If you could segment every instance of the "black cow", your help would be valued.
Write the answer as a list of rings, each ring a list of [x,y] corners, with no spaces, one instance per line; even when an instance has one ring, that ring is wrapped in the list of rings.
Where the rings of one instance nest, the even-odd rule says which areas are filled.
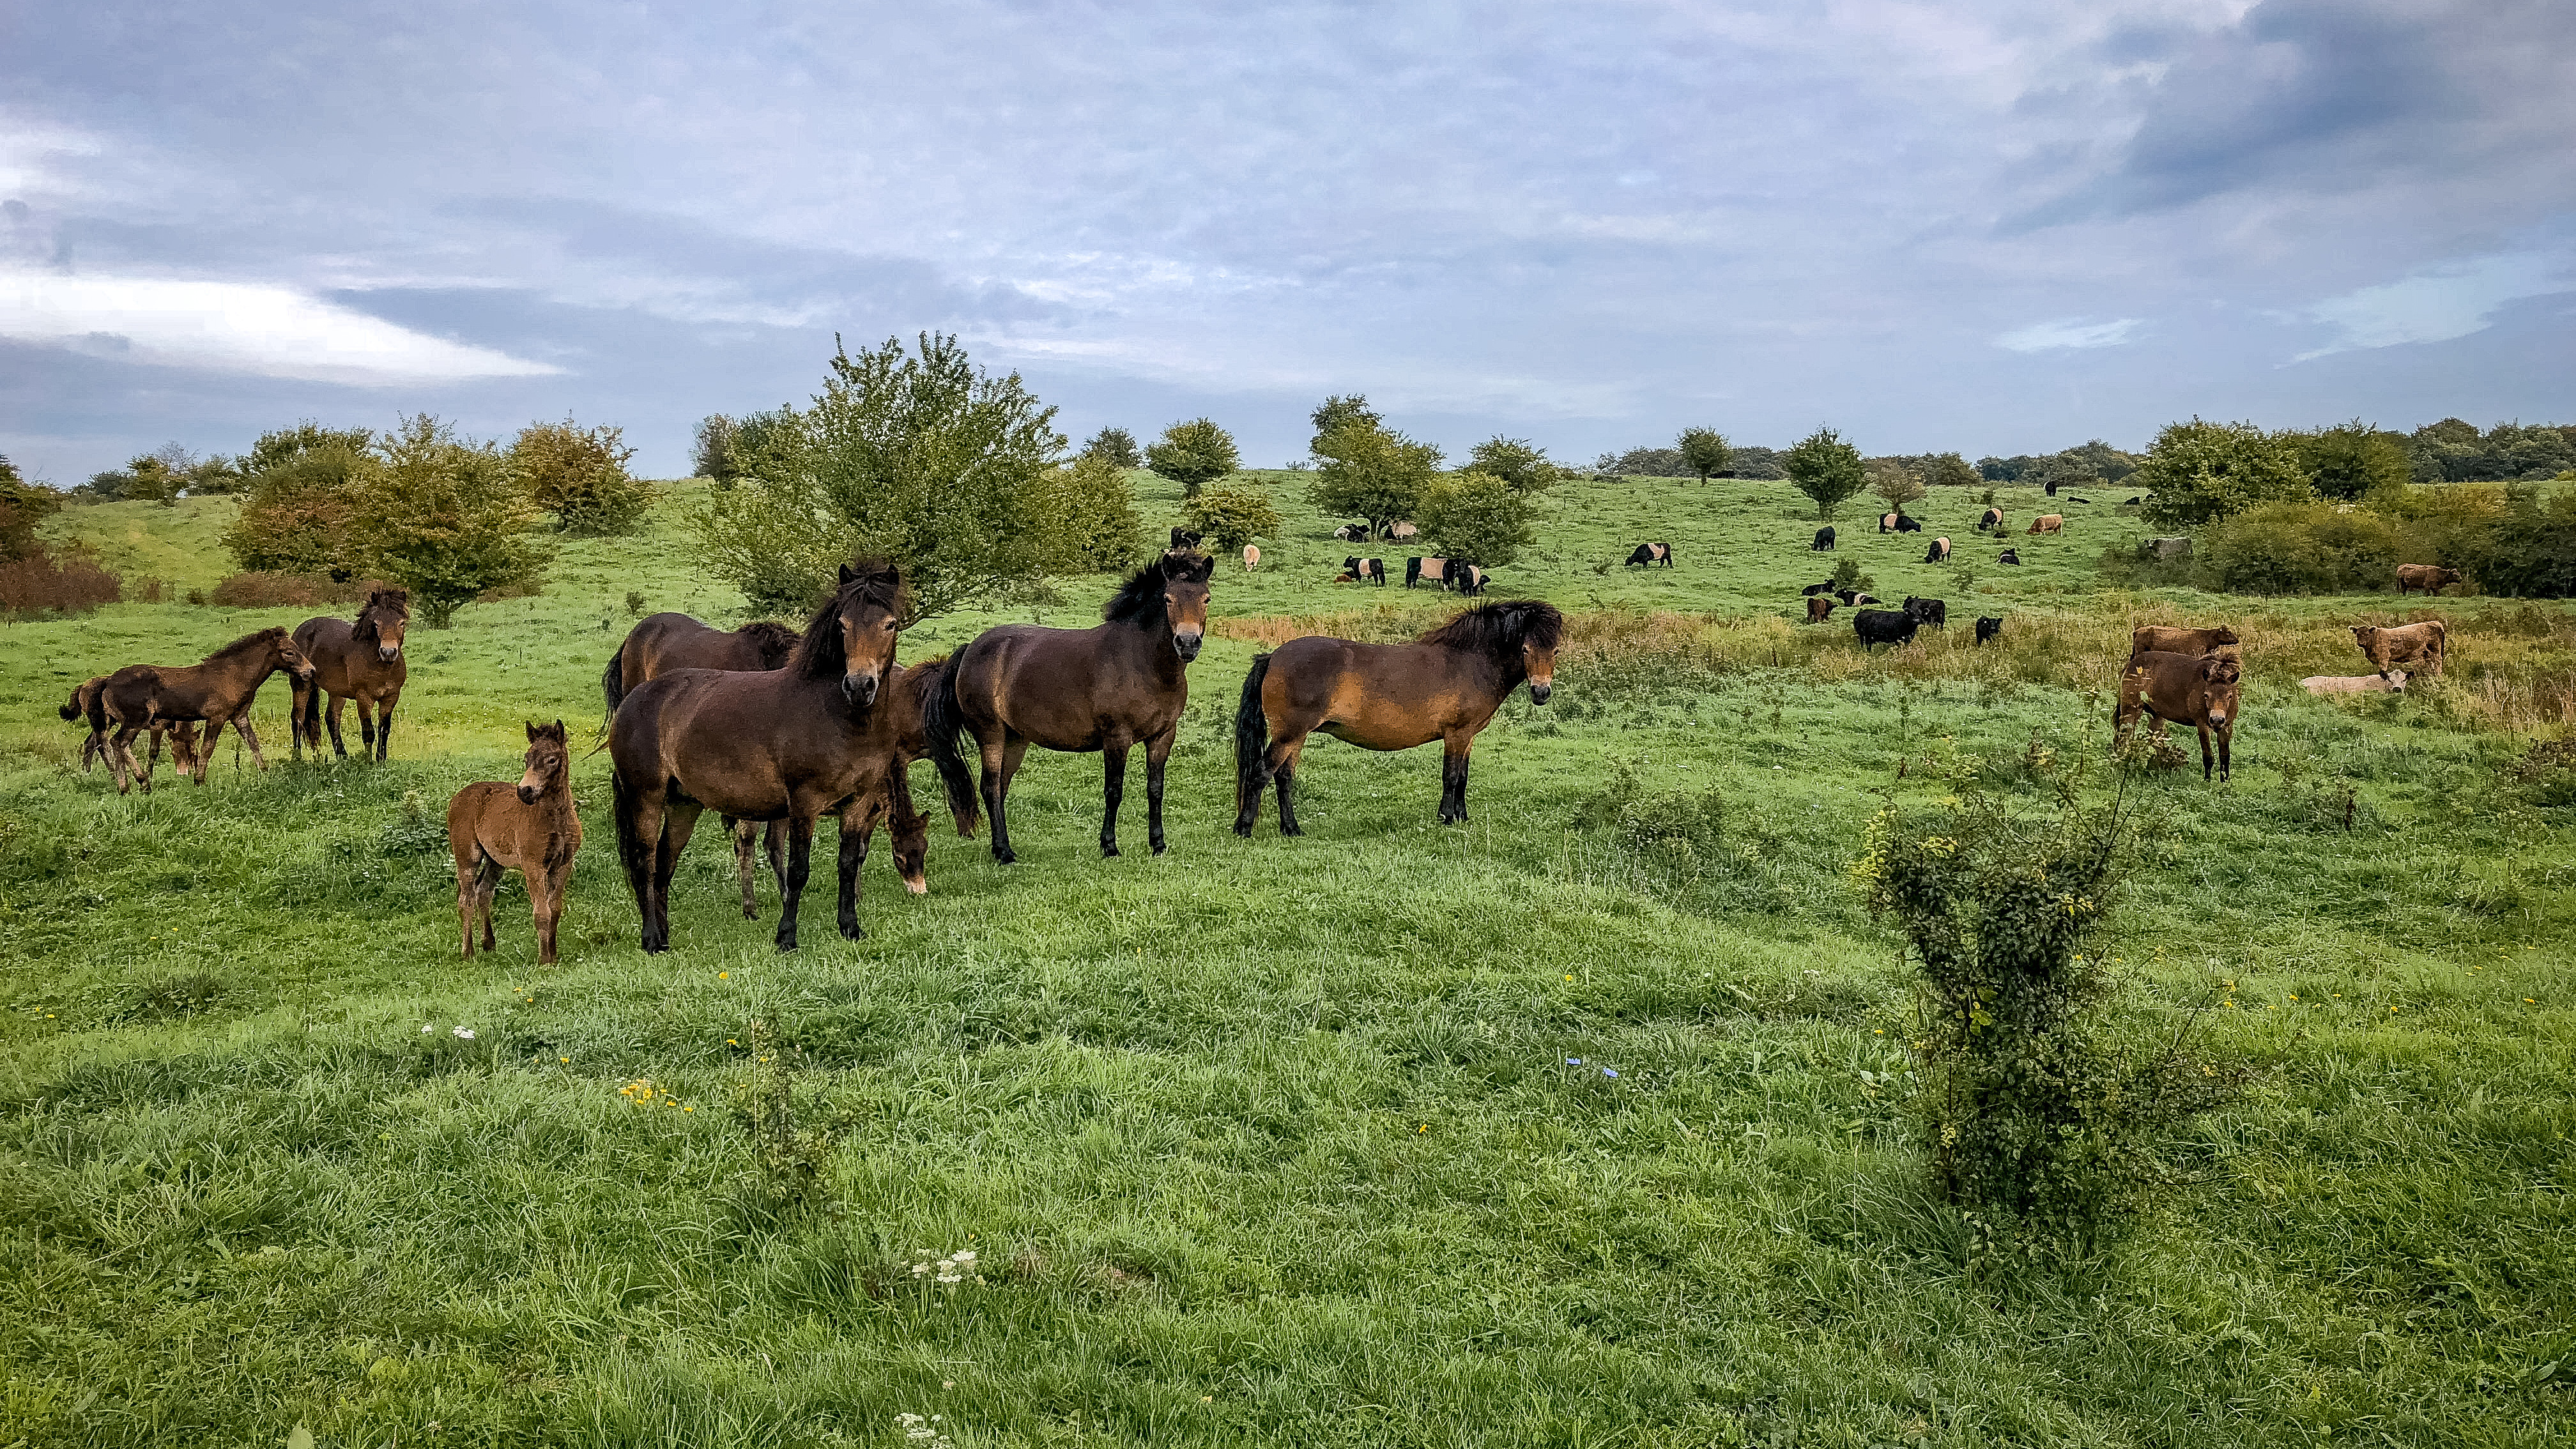
[[[1989,506],[1981,515],[1977,527],[1980,532],[1990,529],[2000,531],[2003,525],[2005,516],[2001,508]]]
[[[1918,521],[1899,512],[1894,525],[1894,531],[1901,533],[1918,532],[1922,531],[1923,525]]]
[[[1490,583],[1490,575],[1479,566],[1469,563],[1453,563],[1449,570],[1455,588],[1460,594],[1471,595],[1481,594]]]
[[[1834,595],[1847,607],[1868,603],[1877,603],[1881,601],[1861,590],[1847,588],[1833,590]]]
[[[1913,615],[1901,611],[1867,610],[1854,615],[1854,629],[1866,652],[1876,644],[1902,645],[1913,640],[1920,623]]]
[[[2005,549],[1999,557],[1999,563],[2006,565],[2019,566],[2022,561],[2018,558],[2017,549]]]
[[[1658,562],[1669,569],[1673,564],[1672,546],[1667,542],[1640,543],[1625,561],[1626,566],[1650,566]]]
[[[1946,604],[1944,600],[1926,597],[1907,596],[1903,605],[1904,611],[1917,619],[1918,623],[1928,624],[1938,629],[1946,630]]]
[[[1196,550],[1202,541],[1202,534],[1175,526],[1169,530],[1169,548],[1173,551]]]
[[[1379,587],[1384,587],[1387,581],[1383,558],[1346,557],[1344,570],[1356,582],[1367,582],[1373,580]]]
[[[1836,547],[1836,531],[1831,525],[1818,529],[1811,545],[1812,551],[1830,551]]]
[[[2142,496],[2133,496],[2124,502],[2121,506],[2137,506],[2142,504]]]
[[[1980,645],[1999,636],[2004,622],[2002,616],[1982,616],[1975,621],[1975,642]]]
[[[1333,531],[1332,537],[1339,541],[1350,542],[1367,541],[1370,530],[1366,522],[1342,525]]]
[[[2079,496],[2069,495],[2069,501],[2076,503],[2081,503],[2090,504],[2092,500]]]
[[[2053,480],[2045,484],[2045,491],[2046,495],[2053,498],[2057,495],[2059,487],[2058,483]]]
[[[1811,597],[1816,595],[1836,592],[1836,586],[1828,582],[1807,586],[1801,590],[1802,596]]]

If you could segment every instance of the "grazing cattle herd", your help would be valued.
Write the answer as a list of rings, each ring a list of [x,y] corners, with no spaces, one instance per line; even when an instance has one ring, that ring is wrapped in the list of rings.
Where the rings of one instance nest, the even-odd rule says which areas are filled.
[[[1145,748],[1149,844],[1163,853],[1165,776],[1207,626],[1212,564],[1194,531],[1173,528],[1168,551],[1123,582],[1092,629],[997,625],[949,656],[903,668],[894,659],[910,600],[901,570],[883,559],[843,565],[833,594],[801,631],[763,621],[726,632],[679,613],[654,614],[631,629],[601,676],[618,850],[648,952],[670,947],[668,887],[700,813],[713,808],[732,835],[744,915],[757,916],[754,886],[762,844],[781,891],[777,946],[793,950],[816,824],[838,821],[838,930],[858,939],[858,875],[877,825],[886,823],[905,888],[926,891],[927,822],[910,798],[909,765],[930,758],[961,838],[989,819],[992,858],[1013,863],[1008,792],[1028,747],[1104,756],[1101,854],[1113,857],[1129,752]],[[1265,791],[1275,786],[1280,833],[1299,835],[1294,786],[1305,739],[1319,732],[1374,751],[1443,743],[1439,821],[1462,822],[1472,743],[1515,689],[1545,705],[1565,619],[1546,602],[1515,600],[1470,607],[1406,644],[1305,636],[1255,656],[1235,713],[1236,834],[1251,835]],[[147,794],[165,736],[178,769],[203,786],[216,737],[229,724],[266,769],[249,710],[262,682],[287,674],[294,755],[329,739],[342,758],[341,705],[355,703],[365,758],[384,761],[406,674],[407,593],[376,589],[349,620],[325,617],[245,635],[192,666],[129,665],[82,682],[58,712],[87,725],[81,767],[106,759],[122,795],[139,778]],[[464,955],[493,948],[493,896],[509,869],[527,877],[542,963],[554,962],[566,888],[583,835],[571,792],[573,753],[562,721],[530,724],[520,781],[473,783],[455,794],[447,818]],[[2189,723],[2201,740],[2204,779],[2228,780],[2244,670],[2233,628],[2138,625],[2120,675],[2113,735]],[[2446,667],[2447,626],[2430,620],[2350,629],[2374,674],[2300,679],[2314,696],[2391,694]],[[1808,625],[1848,608],[1863,653],[1913,644],[1922,629],[1947,630],[1946,600],[1910,594],[1893,610],[1858,586],[1827,581],[1801,588]],[[1467,559],[1407,557],[1404,582],[1480,595],[1491,576]],[[2400,594],[2460,584],[2457,571],[2411,563],[2396,570]],[[1386,586],[1386,559],[1350,555],[1335,581]],[[1335,540],[1414,537],[1412,523],[1337,526]],[[1637,543],[1627,566],[1674,568],[1672,542]],[[2189,559],[2190,539],[2147,539],[2142,555]],[[2002,640],[2004,616],[1976,617],[1975,645]],[[1901,510],[1879,516],[1881,534],[1923,530]],[[2003,510],[1987,506],[1976,531],[2005,535]],[[1948,563],[1953,541],[1934,537],[1923,562]],[[2061,533],[2062,514],[2033,519],[2031,535]],[[1830,525],[1814,533],[1813,551],[1836,547]],[[149,733],[149,763],[137,764],[133,742]],[[1260,567],[1260,549],[1244,546],[1244,569]]]

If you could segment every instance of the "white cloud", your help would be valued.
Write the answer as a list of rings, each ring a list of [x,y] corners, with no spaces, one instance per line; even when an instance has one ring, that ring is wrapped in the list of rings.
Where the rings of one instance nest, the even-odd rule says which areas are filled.
[[[263,284],[170,278],[68,274],[23,268],[0,269],[0,338],[102,351],[140,362],[232,373],[369,386],[459,382],[479,379],[556,374],[560,368],[430,336],[285,287]]]
[[[2390,283],[2361,288],[2307,308],[2307,318],[2339,328],[2339,336],[2325,346],[2296,356],[2298,362],[2345,351],[2448,340],[2483,331],[2501,305],[2514,300],[2576,290],[2576,282],[2561,259],[2537,251],[2493,255],[2449,264]]]
[[[1994,338],[1995,345],[2011,351],[2027,353],[2061,349],[2088,349],[2118,346],[2134,340],[2138,329],[2144,325],[2143,319],[2123,318],[2101,323],[2091,323],[2071,318],[2039,323]]]

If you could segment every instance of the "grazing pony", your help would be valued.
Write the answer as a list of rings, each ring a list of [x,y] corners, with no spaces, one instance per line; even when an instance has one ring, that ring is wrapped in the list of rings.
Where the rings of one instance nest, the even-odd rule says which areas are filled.
[[[1101,752],[1104,756],[1103,817],[1098,841],[1104,857],[1117,857],[1116,829],[1128,755],[1139,742],[1146,746],[1149,842],[1157,856],[1166,850],[1163,816],[1166,766],[1188,696],[1186,666],[1199,655],[1205,634],[1213,560],[1203,555],[1167,554],[1130,577],[1104,608],[1104,623],[1084,631],[1009,624],[987,630],[957,653],[943,670],[944,687],[926,690],[923,721],[927,747],[962,830],[971,830],[978,801],[958,744],[960,733],[972,733],[980,753],[982,806],[991,816],[991,850],[996,862],[1014,863],[1006,816],[1006,795],[1030,744],[1069,753]]]
[[[2197,657],[2160,651],[2148,651],[2132,656],[2123,674],[2119,701],[2115,708],[2115,745],[2130,733],[2141,713],[2149,717],[2154,732],[2163,736],[2167,722],[2194,724],[2199,734],[2206,782],[2211,776],[2213,731],[2216,736],[2216,778],[2229,779],[2229,751],[2238,712],[2241,666],[2233,654],[2206,653]]]
[[[769,671],[678,670],[644,682],[622,700],[608,734],[620,856],[641,917],[641,944],[648,953],[669,949],[668,885],[699,815],[706,808],[740,820],[785,819],[790,833],[776,946],[793,951],[815,822],[853,802],[894,788],[899,730],[886,696],[907,599],[900,570],[882,559],[841,567],[833,596],[810,621],[784,667]],[[839,855],[839,931],[850,940],[863,937],[857,917],[858,878],[868,837],[843,829]]]
[[[1418,582],[1429,580],[1445,590],[1450,586],[1449,560],[1438,557],[1412,557],[1407,559],[1406,580],[1405,588],[1412,589]]]
[[[494,950],[493,904],[505,871],[518,868],[526,879],[539,945],[539,965],[551,965],[557,960],[557,935],[567,884],[584,835],[571,792],[571,760],[565,726],[560,719],[547,727],[528,722],[525,768],[516,786],[495,782],[470,783],[453,796],[446,819],[456,877],[464,959],[474,956],[476,920],[481,918],[483,950]]]
[[[1300,835],[1291,794],[1297,763],[1307,736],[1317,730],[1369,750],[1394,752],[1439,739],[1444,744],[1440,822],[1466,821],[1465,796],[1472,742],[1510,691],[1526,682],[1532,703],[1544,704],[1552,693],[1553,659],[1564,625],[1558,609],[1540,601],[1509,601],[1476,606],[1408,644],[1378,645],[1320,636],[1302,637],[1256,657],[1241,694],[1234,739],[1238,778],[1236,834],[1249,837],[1258,816],[1262,789],[1276,781],[1281,834]]]
[[[389,747],[391,718],[408,674],[402,651],[409,618],[407,589],[385,588],[372,591],[354,623],[326,616],[307,620],[294,631],[294,642],[315,667],[313,683],[295,685],[290,723],[294,758],[300,759],[308,742],[318,757],[325,723],[324,697],[328,699],[327,726],[335,756],[346,758],[339,721],[343,700],[353,700],[362,738],[362,753],[382,763]]]
[[[63,720],[84,720],[89,727],[81,748],[80,761],[83,774],[89,773],[98,761],[108,757],[108,726],[99,694],[110,676],[98,675],[76,687],[66,704],[57,708]],[[174,724],[155,723],[151,726],[146,775],[158,765],[165,735],[169,737],[174,765],[185,776],[193,776],[201,786],[205,778],[198,768],[199,725],[194,721],[184,721]]]
[[[315,672],[283,627],[273,627],[236,639],[194,666],[129,665],[112,673],[98,691],[97,706],[103,719],[119,726],[107,750],[122,795],[137,773],[147,794],[151,791],[150,774],[137,766],[129,744],[137,731],[199,720],[207,725],[197,751],[197,778],[201,785],[222,726],[230,722],[248,746],[258,769],[266,770],[264,755],[249,716],[259,687],[274,673],[287,672],[291,682],[309,685]]]
[[[1811,551],[1832,551],[1836,545],[1836,530],[1831,525],[1817,529],[1811,544]]]
[[[1673,565],[1672,545],[1668,542],[1649,542],[1639,544],[1625,561],[1625,566],[1649,566],[1658,563],[1667,568]]]
[[[1386,585],[1386,573],[1383,558],[1350,556],[1345,559],[1344,570],[1354,582],[1367,582],[1373,580],[1380,588]]]

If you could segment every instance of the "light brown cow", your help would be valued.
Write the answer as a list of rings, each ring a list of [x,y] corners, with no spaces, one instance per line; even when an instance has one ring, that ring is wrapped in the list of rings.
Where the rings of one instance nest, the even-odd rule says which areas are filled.
[[[2400,595],[2404,595],[2414,589],[2421,589],[2429,594],[2436,593],[2443,587],[2463,582],[2463,575],[2457,570],[2431,565],[2410,564],[2397,566],[2396,575]]]
[[[1823,595],[1814,595],[1807,598],[1807,623],[1813,624],[1826,621],[1836,606],[1834,598]]]
[[[1260,564],[1261,555],[1259,549],[1255,546],[1248,544],[1243,548],[1243,566],[1247,572],[1256,570]]]
[[[2440,678],[2446,662],[2447,629],[2441,620],[2428,620],[2413,624],[2387,627],[2355,626],[2351,629],[2357,645],[2383,678],[2400,664],[2422,664],[2422,671]]]
[[[2047,533],[2053,534],[2062,532],[2063,514],[2049,514],[2035,517],[2028,531],[2032,535]]]
[[[2299,685],[2311,693],[2322,696],[2402,691],[2408,676],[2405,671],[2396,671],[2390,676],[2314,676],[2302,679]]]
[[[2213,731],[2216,736],[2217,779],[2229,779],[2231,734],[2238,715],[2240,666],[2233,655],[2212,653],[2196,657],[2151,650],[2132,658],[2122,678],[2120,699],[2115,708],[2115,742],[2126,737],[2142,713],[2149,717],[2156,734],[2164,734],[2166,722],[2195,724],[2201,745],[2205,782],[2211,775]]]
[[[2194,657],[2241,643],[2232,628],[2223,625],[2210,628],[2185,628],[2165,626],[2139,626],[2133,630],[2132,660],[2139,654],[2151,651],[2178,653]]]

